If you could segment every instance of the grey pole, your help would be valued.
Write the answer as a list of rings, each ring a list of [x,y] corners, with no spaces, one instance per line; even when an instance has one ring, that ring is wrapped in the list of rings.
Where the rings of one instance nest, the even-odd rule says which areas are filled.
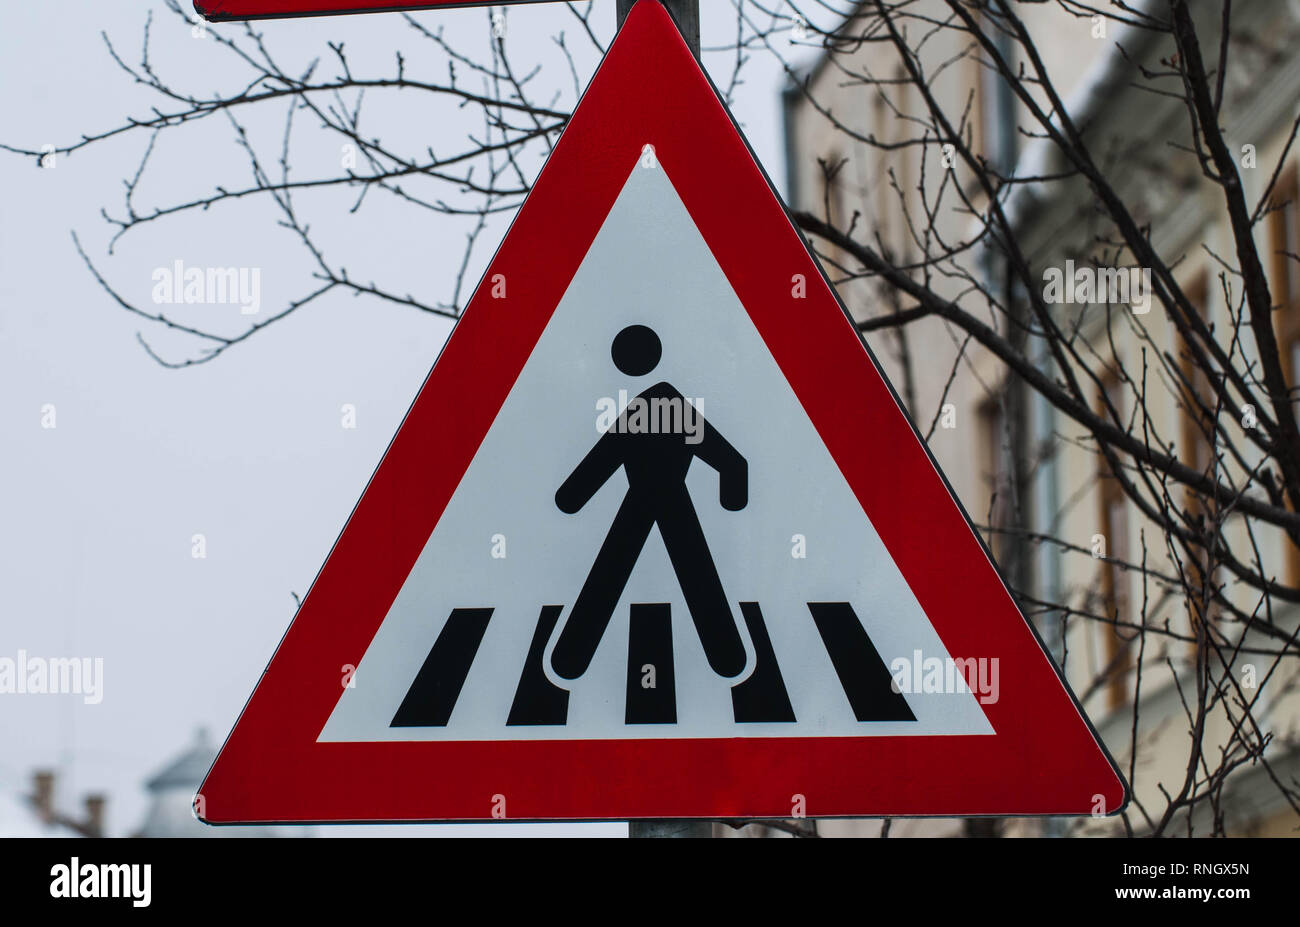
[[[692,52],[698,60],[700,56],[700,15],[699,0],[660,0],[672,15]],[[620,27],[637,0],[617,0],[617,22]]]
[[[662,819],[662,820],[629,821],[629,837],[634,838],[709,838],[712,834],[712,821]],[[698,59],[700,55],[700,17],[698,0],[660,0],[674,19],[693,54]],[[617,0],[617,23],[621,27],[636,0]]]
[[[707,821],[666,819],[662,820],[629,821],[629,838],[710,838],[712,834],[712,821]]]

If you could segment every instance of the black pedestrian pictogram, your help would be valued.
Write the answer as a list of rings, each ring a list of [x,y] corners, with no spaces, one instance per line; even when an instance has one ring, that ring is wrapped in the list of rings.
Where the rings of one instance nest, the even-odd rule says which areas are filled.
[[[565,513],[576,514],[621,467],[625,470],[629,487],[551,653],[551,667],[558,678],[572,681],[587,672],[651,530],[657,525],[710,667],[722,678],[732,680],[745,669],[747,657],[737,620],[727,599],[685,481],[690,464],[697,457],[719,473],[719,502],[726,510],[739,511],[748,505],[748,461],[700,416],[686,421],[687,400],[668,382],[660,382],[640,393],[637,400],[676,403],[678,429],[643,429],[627,427],[632,404],[600,438],[555,494],[555,504]],[[849,602],[808,602],[809,611],[857,722],[915,721],[906,699],[893,689],[889,671]],[[446,727],[484,637],[493,608],[454,608],[389,726],[394,727]],[[630,603],[624,724],[677,724],[676,672],[670,603]],[[754,668],[745,681],[731,684],[733,717],[736,724],[793,723],[797,720],[759,602],[741,601],[738,609],[754,647]],[[545,651],[565,608],[560,605],[542,605],[505,724],[509,726],[566,726],[571,693],[546,675]],[[658,365],[663,348],[653,329],[635,324],[617,334],[610,353],[617,369],[630,376],[645,376]]]
[[[577,679],[587,670],[652,528],[658,527],[710,666],[720,676],[730,678],[742,673],[747,662],[743,642],[684,480],[695,457],[719,471],[719,502],[725,510],[740,511],[748,502],[747,460],[704,420],[692,434],[685,429],[649,431],[628,429],[626,411],[615,426],[606,431],[555,494],[556,505],[567,514],[576,514],[621,466],[630,486],[552,652],[552,668],[563,679]],[[624,328],[614,339],[611,353],[615,366],[627,376],[642,376],[654,370],[663,351],[657,334],[645,325]],[[637,396],[643,403],[676,402],[684,411],[687,400],[670,383],[660,381]]]

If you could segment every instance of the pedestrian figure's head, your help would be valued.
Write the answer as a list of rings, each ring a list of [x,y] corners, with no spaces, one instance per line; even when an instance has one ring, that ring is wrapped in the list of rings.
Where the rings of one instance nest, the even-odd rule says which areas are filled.
[[[611,355],[615,366],[623,373],[630,376],[642,376],[652,371],[657,365],[661,357],[662,349],[660,339],[653,330],[643,325],[631,325],[619,332],[612,344]]]

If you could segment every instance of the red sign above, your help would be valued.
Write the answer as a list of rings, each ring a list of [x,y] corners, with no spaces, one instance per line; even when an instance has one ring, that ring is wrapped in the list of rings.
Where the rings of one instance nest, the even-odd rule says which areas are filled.
[[[194,0],[195,10],[209,21],[224,21],[405,10],[417,10],[502,5],[510,3],[531,2],[535,0]]]
[[[1127,801],[1126,785],[1007,587],[866,345],[798,233],[722,102],[661,3],[640,0],[619,32],[195,798],[197,814],[207,823],[1116,814]]]

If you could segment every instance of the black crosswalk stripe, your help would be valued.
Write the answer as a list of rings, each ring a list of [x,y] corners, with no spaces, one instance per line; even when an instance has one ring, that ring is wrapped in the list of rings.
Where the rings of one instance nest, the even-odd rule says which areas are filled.
[[[567,720],[569,691],[557,686],[546,676],[543,665],[545,648],[564,606],[545,606],[542,610],[515,694],[507,722],[507,726],[530,725],[564,725]]]
[[[732,688],[733,715],[736,723],[795,722],[796,719],[758,602],[744,602],[739,605],[755,649],[756,666],[748,679]]]
[[[809,602],[807,606],[856,719],[860,722],[916,721],[905,697],[894,689],[889,671],[849,602]],[[391,722],[390,727],[446,727],[485,634],[494,608],[455,608],[448,619]],[[626,685],[625,724],[676,724],[677,712],[671,606],[667,603],[635,603],[630,606]],[[741,602],[740,611],[754,646],[756,664],[751,676],[731,689],[734,720],[738,724],[793,723],[797,720],[759,603]],[[542,608],[517,685],[506,726],[566,725],[570,691],[554,684],[543,669],[544,652],[565,606],[549,605]]]
[[[391,722],[390,727],[435,727],[446,726],[460,694],[493,612],[493,608],[456,608],[452,612]]]
[[[668,603],[631,605],[626,685],[625,724],[674,724],[677,720],[671,611]]]
[[[893,689],[892,677],[850,604],[846,602],[816,602],[807,604],[858,722],[877,721],[916,721],[904,697]]]

